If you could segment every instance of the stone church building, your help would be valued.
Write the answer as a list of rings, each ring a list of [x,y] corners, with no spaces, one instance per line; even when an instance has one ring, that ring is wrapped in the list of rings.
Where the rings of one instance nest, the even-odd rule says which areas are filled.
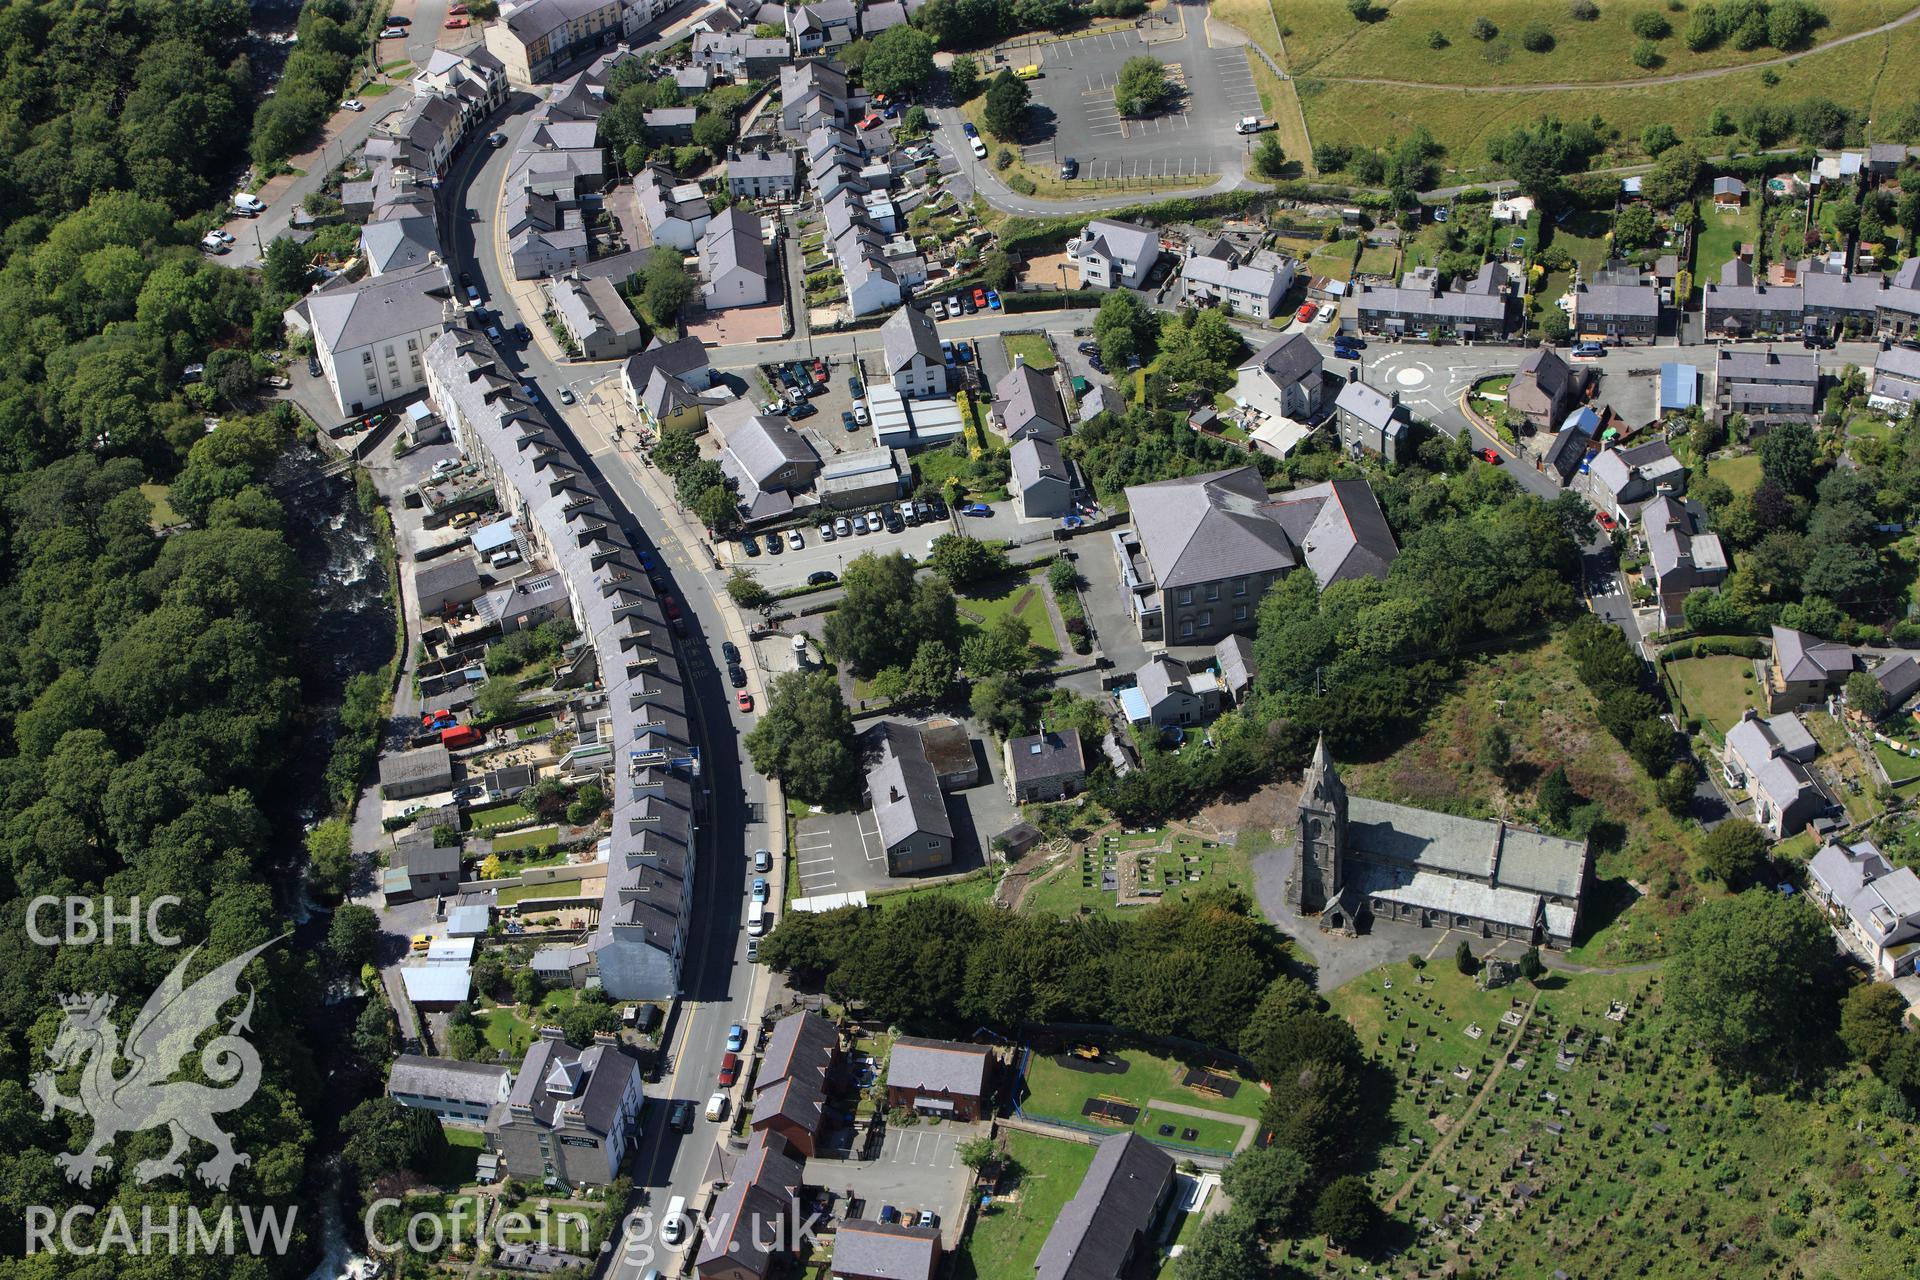
[[[1353,934],[1366,917],[1473,930],[1488,938],[1507,938],[1559,948],[1571,947],[1592,868],[1587,844],[1493,821],[1466,818],[1348,795],[1322,739],[1303,780],[1295,864],[1286,888],[1287,903],[1303,916],[1319,915],[1321,930]]]

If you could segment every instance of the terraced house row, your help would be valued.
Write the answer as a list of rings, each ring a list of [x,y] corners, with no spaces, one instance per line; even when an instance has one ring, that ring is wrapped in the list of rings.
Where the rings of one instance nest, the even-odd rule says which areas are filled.
[[[580,739],[604,747],[611,754],[613,819],[604,897],[594,933],[580,946],[545,949],[535,962],[579,976],[597,975],[611,999],[664,1000],[677,993],[694,888],[700,755],[686,714],[686,687],[666,617],[639,557],[623,529],[621,507],[598,487],[568,444],[545,424],[484,336],[456,326],[438,338],[426,351],[427,392],[469,456],[483,466],[508,514],[517,518],[524,537],[561,574],[581,632],[590,645],[604,695],[604,717]]]

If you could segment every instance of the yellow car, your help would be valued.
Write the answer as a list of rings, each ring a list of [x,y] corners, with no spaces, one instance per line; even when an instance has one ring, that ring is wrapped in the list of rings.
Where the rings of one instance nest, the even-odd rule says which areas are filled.
[[[412,936],[411,943],[411,951],[425,953],[430,947],[432,939],[430,934],[420,934]]]
[[[1029,64],[1016,69],[1015,74],[1020,80],[1032,80],[1042,77],[1041,68],[1036,64]]]

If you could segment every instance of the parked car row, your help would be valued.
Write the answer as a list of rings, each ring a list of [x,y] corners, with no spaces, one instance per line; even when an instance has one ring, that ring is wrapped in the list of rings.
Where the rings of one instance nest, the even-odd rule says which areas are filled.
[[[1002,309],[1001,299],[997,291],[976,286],[969,290],[956,291],[944,299],[936,298],[927,305],[928,314],[936,320],[954,318],[977,313],[982,310],[998,311]]]

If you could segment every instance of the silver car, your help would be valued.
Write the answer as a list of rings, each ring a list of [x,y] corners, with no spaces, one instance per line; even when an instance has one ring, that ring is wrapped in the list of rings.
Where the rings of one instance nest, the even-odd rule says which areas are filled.
[[[855,535],[864,535],[868,530],[866,520],[863,515],[856,514],[851,521],[852,530]]]
[[[836,536],[832,524],[823,521],[818,527],[818,534],[823,541],[830,541],[834,540]]]
[[[798,529],[791,529],[786,534],[788,546],[792,549],[798,550],[804,547],[804,537]]]

